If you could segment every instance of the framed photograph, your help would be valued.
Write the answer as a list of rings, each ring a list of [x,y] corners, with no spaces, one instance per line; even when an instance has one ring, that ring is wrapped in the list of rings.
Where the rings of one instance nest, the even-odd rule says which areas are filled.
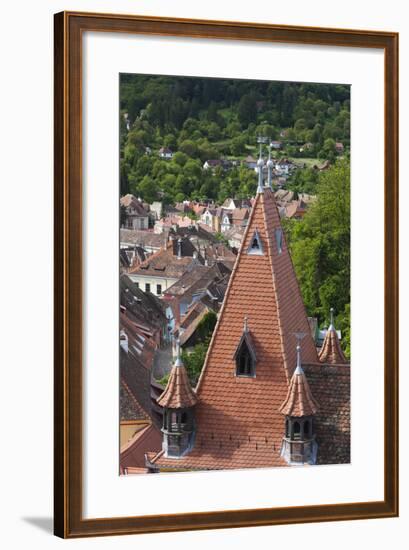
[[[63,538],[387,517],[398,516],[398,33],[120,15],[65,12],[55,14],[55,534]]]

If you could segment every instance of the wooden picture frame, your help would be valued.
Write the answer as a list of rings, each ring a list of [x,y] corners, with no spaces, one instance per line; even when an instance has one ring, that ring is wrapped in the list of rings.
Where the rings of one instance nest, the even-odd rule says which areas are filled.
[[[364,31],[232,22],[179,19],[143,16],[63,12],[55,15],[55,88],[54,121],[55,142],[54,161],[55,201],[54,227],[55,311],[54,415],[55,459],[54,503],[55,535],[66,538],[107,535],[205,529],[388,517],[398,516],[398,34],[393,32]],[[289,43],[301,45],[323,45],[354,48],[375,48],[384,50],[385,68],[385,172],[384,177],[385,195],[384,306],[385,347],[384,366],[385,397],[384,458],[384,500],[372,502],[221,511],[149,516],[84,519],[82,512],[82,458],[83,441],[82,418],[82,345],[82,181],[82,34],[87,31]]]

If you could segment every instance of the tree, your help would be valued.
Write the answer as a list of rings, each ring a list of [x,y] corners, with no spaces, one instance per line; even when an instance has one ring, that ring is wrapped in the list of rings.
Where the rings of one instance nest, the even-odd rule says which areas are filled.
[[[323,147],[318,156],[322,159],[327,159],[331,161],[332,162],[334,162],[336,155],[335,140],[331,138],[326,138],[328,139],[325,139]]]
[[[332,168],[320,174],[317,186],[317,200],[310,206],[302,220],[286,220],[284,225],[294,266],[308,314],[317,317],[321,323],[328,318],[328,312],[332,306],[338,313],[343,315],[343,327],[349,327],[350,281],[350,172],[348,160],[338,160]]]
[[[138,185],[138,191],[140,195],[146,202],[151,203],[158,199],[158,191],[159,190],[157,182],[153,180],[147,176],[145,176]]]
[[[247,127],[251,122],[255,122],[257,118],[257,114],[256,99],[254,94],[244,94],[239,102],[237,112],[238,118],[243,127]]]
[[[188,159],[188,156],[184,153],[180,151],[177,151],[173,156],[172,162],[180,166],[184,166]]]
[[[190,157],[193,157],[197,155],[197,146],[195,142],[191,140],[185,140],[180,144],[179,149],[183,154],[184,153]]]

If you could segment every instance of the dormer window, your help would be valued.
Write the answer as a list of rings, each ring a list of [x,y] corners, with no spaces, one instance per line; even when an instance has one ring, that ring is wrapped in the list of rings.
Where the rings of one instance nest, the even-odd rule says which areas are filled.
[[[247,253],[251,255],[262,255],[263,253],[263,249],[261,240],[257,229],[253,234],[252,238],[251,238],[249,247],[248,248]]]
[[[236,374],[239,376],[254,376],[254,366],[255,366],[253,361],[252,356],[245,342],[244,341],[236,358]]]
[[[243,333],[234,355],[234,359],[236,364],[236,376],[249,377],[255,377],[256,373],[256,355],[249,331],[247,325],[247,319],[245,319],[244,328]]]

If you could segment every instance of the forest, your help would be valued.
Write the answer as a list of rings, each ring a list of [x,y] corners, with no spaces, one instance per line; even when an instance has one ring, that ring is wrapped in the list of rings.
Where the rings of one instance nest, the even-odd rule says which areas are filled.
[[[349,85],[339,85],[159,76],[122,74],[120,81],[120,157],[121,195],[130,192],[149,202],[161,198],[166,204],[186,199],[199,200],[213,199],[221,203],[229,196],[244,198],[255,193],[254,173],[242,165],[226,171],[220,167],[213,171],[203,170],[203,163],[210,159],[242,160],[249,155],[257,155],[257,137],[261,136],[282,141],[284,149],[273,154],[308,161],[307,165],[311,167],[311,160],[336,160],[335,142],[340,141],[344,146],[347,155],[349,150],[350,100]],[[309,168],[297,172],[294,186],[300,191],[313,192],[317,175]],[[161,147],[167,147],[174,153],[172,160],[162,160],[158,154]]]

